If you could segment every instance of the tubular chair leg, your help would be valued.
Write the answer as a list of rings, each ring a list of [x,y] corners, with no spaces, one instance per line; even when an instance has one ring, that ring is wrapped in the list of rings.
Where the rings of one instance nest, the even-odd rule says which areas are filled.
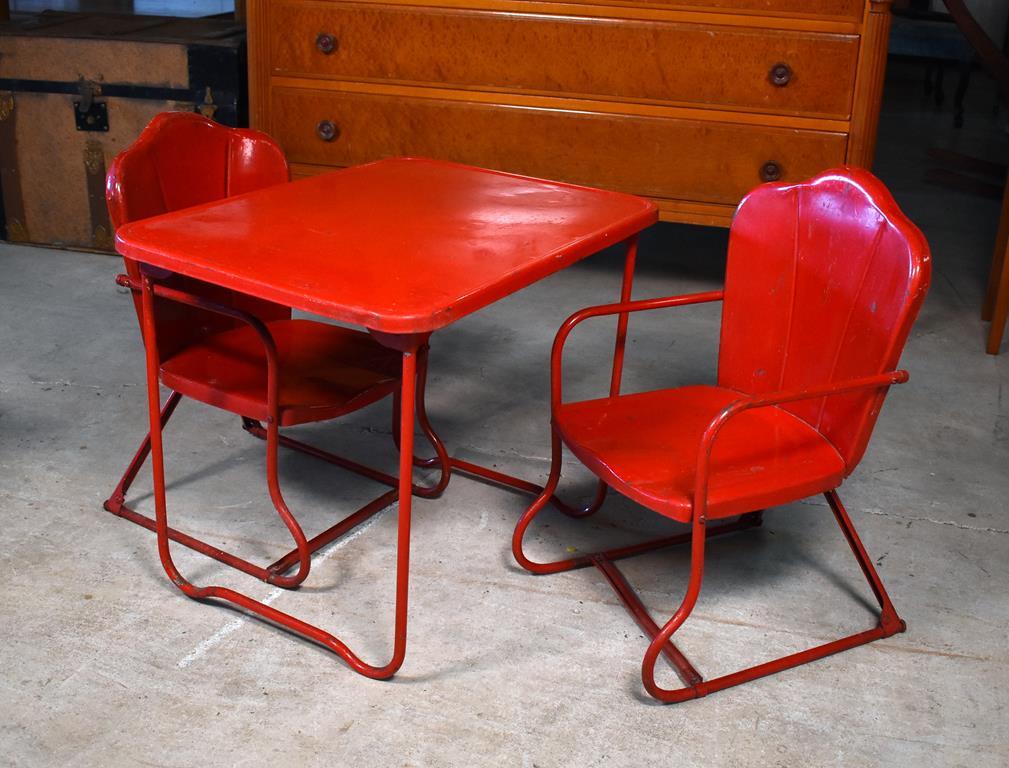
[[[605,572],[602,564],[663,548],[691,541],[691,533],[678,534],[594,553],[587,553],[571,558],[548,562],[533,561],[525,553],[523,544],[526,531],[548,502],[553,502],[560,476],[562,460],[561,440],[552,430],[551,441],[551,470],[546,485],[518,521],[512,539],[512,553],[519,565],[532,573],[540,575],[572,570],[592,565]],[[715,526],[709,526],[705,536],[710,537],[760,526],[762,522],[762,512],[756,511],[742,516],[737,520]],[[601,502],[600,496],[605,497],[604,493],[598,495],[592,503]]]
[[[426,498],[438,497],[447,485],[453,470],[493,483],[537,495],[543,490],[541,486],[501,472],[453,457],[449,457],[443,443],[430,423],[425,404],[426,378],[429,348],[425,345],[418,351],[416,413],[417,422],[428,441],[435,449],[437,455],[426,458],[414,458],[414,465],[421,467],[441,466],[442,470],[439,480],[432,488],[421,488],[414,484],[414,494]],[[581,507],[572,507],[554,495],[550,496],[549,502],[566,515],[573,517],[584,517],[595,513],[603,504],[608,489],[605,483],[599,482],[594,497],[589,503]],[[398,425],[401,401],[397,392],[393,402],[393,424]],[[393,434],[397,449],[401,446],[394,426]]]
[[[170,539],[260,580],[287,588],[295,587],[308,577],[310,554],[341,536],[390,504],[394,499],[395,493],[382,495],[307,542],[307,551],[303,552],[298,536],[294,534],[295,548],[272,564],[263,567],[205,542],[175,528],[167,527],[167,535]],[[156,531],[156,520],[135,510],[125,503],[125,496],[151,452],[151,434],[148,432],[116,488],[103,505],[107,511],[152,531]],[[291,516],[280,494],[276,455],[276,444],[272,445],[267,441],[267,484],[275,507],[279,501],[288,516]],[[182,398],[178,392],[172,392],[160,413],[159,427],[163,431]],[[292,576],[281,575],[296,564],[300,565],[299,572]],[[277,436],[276,443],[282,443],[283,437]]]
[[[104,508],[111,513],[136,521],[133,517],[135,513],[125,505],[125,496],[143,465],[146,461],[151,449],[151,440],[149,432],[144,438],[138,450],[128,466],[113,493],[104,503]],[[162,430],[170,419],[181,399],[181,395],[173,390],[160,414],[160,423]]]
[[[411,512],[411,480],[414,412],[413,403],[415,352],[403,353],[403,393],[407,406],[404,410],[400,427],[403,450],[400,457],[401,477],[397,491],[386,492],[385,497],[399,497],[394,642],[392,656],[387,664],[379,666],[366,663],[338,638],[328,632],[229,588],[214,586],[196,586],[182,576],[172,559],[168,532],[163,447],[160,413],[157,352],[153,343],[154,329],[152,306],[153,296],[148,288],[143,294],[144,308],[143,319],[147,350],[148,401],[151,425],[150,438],[158,549],[162,565],[172,582],[187,596],[199,600],[223,600],[290,630],[325,647],[345,660],[352,669],[365,676],[376,679],[386,679],[392,676],[403,663],[406,646],[409,551]],[[268,423],[267,440],[272,449],[267,453],[275,463],[277,447],[280,443],[275,417]],[[278,511],[294,535],[297,524],[279,498]],[[303,556],[308,548],[303,536],[298,541],[299,554]],[[278,489],[271,485],[271,495]]]
[[[906,630],[906,625],[899,617],[835,490],[826,493],[825,497],[880,607],[879,621],[875,627],[810,649],[712,679],[707,681],[672,641],[673,636],[691,614],[701,590],[706,540],[710,537],[761,525],[761,511],[749,513],[730,523],[709,527],[701,517],[694,518],[690,533],[551,562],[534,562],[524,554],[523,541],[528,527],[556,490],[560,473],[560,439],[553,434],[553,461],[547,485],[519,520],[513,536],[512,548],[514,557],[522,567],[537,575],[571,570],[591,565],[601,572],[640,627],[652,639],[642,661],[642,682],[649,694],[663,703],[675,703],[695,698],[822,658]],[[691,545],[691,572],[684,598],[673,616],[660,628],[616,565],[615,560],[689,541]],[[655,682],[655,667],[660,654],[666,657],[685,686],[678,689],[664,689]]]
[[[452,458],[452,468],[469,475],[500,485],[510,487],[537,497],[525,514],[519,524],[522,528],[522,534],[516,528],[516,535],[521,542],[521,536],[531,519],[548,503],[567,516],[578,518],[590,516],[600,509],[607,495],[608,487],[601,481],[597,484],[596,493],[589,503],[581,507],[574,507],[561,500],[556,494],[559,479],[562,453],[559,436],[551,429],[551,468],[546,486],[542,486],[469,462]],[[570,569],[560,568],[544,571],[534,570],[539,566],[524,558],[520,545],[515,549],[517,561],[528,569],[538,573]],[[589,564],[578,559],[579,564],[570,567],[579,567]]]
[[[268,568],[270,574],[265,581],[282,587],[289,588],[299,585],[307,577],[310,570],[310,560],[311,552],[302,528],[292,514],[283,498],[279,485],[278,471],[279,427],[275,418],[271,418],[268,424],[267,447],[267,482],[270,496],[275,508],[295,542],[295,550],[297,554],[298,570],[293,576],[285,576],[276,564]]]
[[[654,669],[658,654],[665,643],[671,643],[670,638],[686,619],[695,604],[700,589],[703,572],[703,535],[698,535],[695,524],[691,576],[686,595],[679,609],[661,630],[655,634],[642,662],[642,677],[645,687],[652,696],[666,703],[673,703],[695,698],[819,659],[867,643],[905,631],[907,625],[899,617],[836,491],[832,490],[824,495],[880,607],[879,621],[875,627],[805,650],[707,681],[688,682],[685,688],[670,690],[659,687],[654,680]]]
[[[151,434],[148,432],[116,488],[103,505],[107,511],[152,531],[156,531],[156,520],[138,512],[125,503],[125,497],[136,477],[151,453],[152,441]],[[270,580],[273,575],[269,568],[264,568],[169,526],[165,533],[170,539],[243,572],[265,581]],[[163,431],[182,398],[178,392],[172,392],[160,413],[159,428]]]
[[[443,467],[437,482],[432,486],[412,485],[413,494],[423,498],[435,498],[441,495],[449,481],[452,462],[443,443],[430,424],[423,401],[426,375],[426,350],[423,355],[417,352],[416,420],[425,436],[435,450],[436,455],[426,459],[413,458],[413,465],[423,467],[438,465]],[[398,488],[399,482],[397,477],[347,458],[280,434],[279,445],[309,455],[393,488]],[[267,440],[267,429],[258,420],[242,417],[243,430],[260,439]],[[393,436],[397,450],[400,445],[400,438],[397,432],[401,411],[400,403],[401,393],[395,392],[393,403]]]

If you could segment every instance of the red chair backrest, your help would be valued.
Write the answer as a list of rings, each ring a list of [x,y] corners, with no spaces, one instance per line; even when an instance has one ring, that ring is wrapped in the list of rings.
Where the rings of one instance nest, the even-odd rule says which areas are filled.
[[[751,192],[739,206],[731,226],[718,369],[718,384],[752,394],[816,387],[895,369],[912,325],[927,291],[931,271],[930,254],[924,236],[902,213],[883,184],[865,169],[843,168],[824,173],[802,184],[766,184]],[[818,429],[840,451],[850,474],[863,455],[886,392],[832,396],[812,401],[803,401],[783,406]]]
[[[133,144],[113,159],[106,179],[106,199],[111,221],[115,228],[132,221],[236,195],[289,181],[289,170],[283,152],[269,136],[256,131],[228,128],[192,112],[170,112],[157,115]],[[217,314],[160,299],[155,307],[159,353],[163,360],[198,338],[233,327],[239,322]],[[158,281],[216,302],[246,310],[266,321],[291,317],[289,308],[239,294],[178,275]],[[130,277],[139,278],[141,269],[135,261],[123,258]],[[135,297],[139,317],[139,299]]]

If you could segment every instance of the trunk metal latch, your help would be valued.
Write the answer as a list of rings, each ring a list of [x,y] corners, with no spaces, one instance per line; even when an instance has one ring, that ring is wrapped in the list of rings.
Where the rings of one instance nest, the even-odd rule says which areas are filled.
[[[82,76],[77,82],[80,99],[73,101],[76,130],[78,131],[105,132],[109,131],[107,104],[103,101],[96,101],[94,97],[101,96],[101,86],[97,82],[85,80]]]

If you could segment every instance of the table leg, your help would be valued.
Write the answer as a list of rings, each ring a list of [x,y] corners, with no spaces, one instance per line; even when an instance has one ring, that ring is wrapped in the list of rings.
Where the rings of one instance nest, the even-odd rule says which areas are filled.
[[[613,397],[619,394],[622,372],[629,314],[625,312],[619,314],[613,360],[610,391],[610,396]],[[633,277],[636,264],[638,238],[636,235],[628,241],[627,246],[620,298],[620,303],[626,303],[631,300]]]
[[[394,656],[386,668],[390,677],[399,667],[405,659],[408,610],[410,536],[411,532],[413,451],[414,436],[417,347],[403,351],[399,434],[400,438],[399,469],[396,589]]]
[[[493,483],[538,496],[544,491],[544,487],[501,472],[453,457],[450,465],[452,469]],[[625,349],[629,313],[618,314],[618,319],[610,384],[610,396],[619,395]],[[549,501],[554,507],[570,517],[586,517],[595,513],[603,504],[608,488],[604,482],[600,481],[597,486],[596,493],[590,502],[581,507],[573,507],[552,494]],[[639,237],[635,235],[626,241],[626,249],[620,297],[621,303],[627,303],[631,298]]]
[[[982,314],[982,319],[992,321],[986,349],[989,354],[998,354],[1009,313],[1009,258],[1009,179],[1007,179],[1001,215]]]

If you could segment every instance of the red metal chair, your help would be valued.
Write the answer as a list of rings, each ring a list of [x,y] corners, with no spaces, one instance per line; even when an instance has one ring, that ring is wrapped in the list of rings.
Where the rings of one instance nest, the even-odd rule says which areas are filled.
[[[731,228],[725,290],[589,307],[572,315],[559,329],[552,352],[552,467],[546,488],[520,519],[512,541],[516,561],[535,574],[553,573],[593,565],[599,569],[652,640],[642,662],[642,679],[647,692],[664,703],[692,699],[905,630],[838,496],[837,488],[861,460],[889,385],[906,382],[908,374],[895,368],[930,281],[929,247],[918,229],[902,214],[884,186],[867,171],[847,168],[827,172],[805,183],[765,185],[748,194],[737,211]],[[701,586],[707,537],[760,524],[760,510],[823,492],[881,608],[876,627],[808,650],[706,681],[670,640],[694,608]],[[580,402],[562,401],[562,353],[571,330],[589,318],[617,315],[625,329],[628,313],[723,300],[717,384],[619,395],[623,351],[622,334],[615,354],[610,397]],[[692,527],[689,533],[547,563],[533,562],[522,550],[525,531],[558,487],[562,443],[605,484],[655,512]],[[613,563],[617,559],[687,541],[691,546],[691,574],[684,599],[672,617],[659,627]],[[658,654],[668,657],[684,686],[665,690],[654,681]]]
[[[279,444],[302,451],[395,488],[399,482],[396,477],[279,434],[279,428],[339,417],[391,395],[399,399],[401,354],[381,345],[363,332],[305,319],[293,319],[290,308],[124,260],[127,272],[116,279],[121,285],[132,288],[139,318],[141,277],[154,277],[156,344],[161,382],[172,391],[160,416],[164,428],[183,396],[238,414],[246,431],[267,442],[266,480],[274,506],[294,540],[295,548],[268,566],[257,565],[173,528],[166,529],[171,539],[262,580],[282,587],[297,587],[310,573],[311,554],[394,501],[397,491],[390,491],[309,540],[287,506],[280,491],[277,456]],[[112,223],[116,228],[128,222],[289,181],[288,163],[278,145],[266,135],[255,131],[227,128],[195,113],[175,112],[157,115],[133,145],[115,158],[108,173],[106,195]],[[448,457],[428,421],[423,405],[427,348],[417,353],[417,420],[437,455],[414,463],[443,468],[439,480],[431,487],[413,487],[416,494],[430,497],[440,494],[448,480]],[[148,433],[104,509],[154,531],[157,521],[127,506],[125,496],[152,449]],[[297,573],[285,575],[297,564]],[[394,436],[399,423],[394,415]]]

